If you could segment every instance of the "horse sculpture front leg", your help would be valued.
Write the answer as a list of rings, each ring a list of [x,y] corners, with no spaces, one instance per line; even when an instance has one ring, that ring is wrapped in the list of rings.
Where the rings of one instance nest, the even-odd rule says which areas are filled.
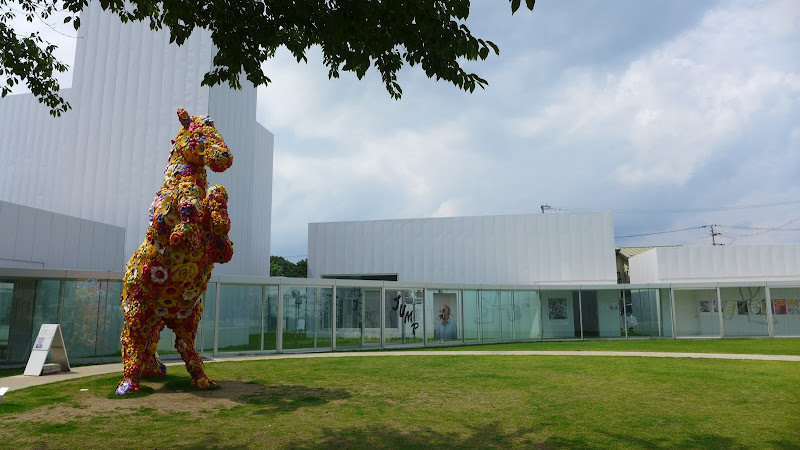
[[[124,312],[124,321],[122,337],[123,378],[119,383],[115,392],[119,395],[126,395],[140,390],[140,379],[142,374],[143,362],[146,358],[147,348],[154,329],[159,326],[159,318],[152,309],[148,308],[140,301],[127,299],[127,307]]]

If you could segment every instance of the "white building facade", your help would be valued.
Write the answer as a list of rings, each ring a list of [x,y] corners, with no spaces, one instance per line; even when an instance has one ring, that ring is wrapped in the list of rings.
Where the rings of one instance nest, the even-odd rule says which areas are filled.
[[[170,43],[167,31],[151,31],[148,23],[122,24],[116,16],[102,11],[94,2],[82,14],[76,53],[72,87],[61,91],[73,108],[58,119],[50,117],[47,109],[30,94],[10,95],[0,101],[0,120],[4,131],[0,136],[0,200],[125,228],[124,256],[117,263],[118,271],[144,238],[149,207],[162,180],[171,145],[179,127],[175,111],[181,106],[193,115],[210,114],[234,155],[234,165],[221,175],[209,171],[209,182],[226,186],[230,197],[229,208],[232,224],[230,236],[236,248],[233,261],[215,267],[214,274],[268,275],[270,234],[273,135],[256,121],[256,89],[245,80],[243,90],[235,91],[219,86],[212,88],[200,85],[203,75],[210,69],[214,50],[207,30],[199,30],[180,47]]]
[[[616,284],[615,252],[611,212],[588,212],[581,213],[533,214],[321,223],[310,223],[308,233],[309,277],[356,277],[377,275],[400,281],[515,285],[548,283],[597,284]]]
[[[710,246],[657,247],[629,258],[630,282],[636,284],[649,283],[739,282],[796,280],[800,278],[800,244],[782,244],[776,245]]]

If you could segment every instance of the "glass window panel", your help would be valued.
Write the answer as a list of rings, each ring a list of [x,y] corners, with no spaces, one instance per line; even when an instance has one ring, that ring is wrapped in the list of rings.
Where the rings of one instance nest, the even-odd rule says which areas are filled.
[[[423,343],[422,326],[423,289],[410,289],[390,290],[386,289],[385,294],[386,308],[385,306],[386,320],[385,338],[387,346],[395,346],[408,345],[417,346]]]
[[[30,353],[33,340],[32,336],[38,333],[38,328],[34,333],[33,326],[34,306],[35,302],[36,280],[30,279],[21,279],[13,281],[13,288],[11,297],[10,320],[7,342],[7,360],[10,362],[23,362],[27,361]]]
[[[774,336],[800,336],[800,287],[791,287],[787,288],[770,288],[770,297],[772,302],[774,331]]]
[[[108,281],[103,283],[106,287],[106,296],[102,321],[102,337],[99,352],[103,359],[118,361],[121,357],[121,346],[120,339],[124,318],[120,300],[122,288],[122,283],[119,281]]]
[[[428,291],[429,298],[427,320],[428,343],[440,343],[456,341],[460,341],[462,338],[460,306],[460,292],[456,290],[446,290],[439,289]]]
[[[470,341],[476,341],[480,339],[480,304],[478,292],[477,290],[464,290],[463,297],[464,295],[463,304],[464,326],[463,335],[465,340]]]
[[[68,355],[71,359],[76,358],[92,357],[97,355],[99,310],[105,303],[105,294],[99,281],[92,279],[88,280],[64,280],[64,291],[62,321],[62,331]]]
[[[627,314],[628,336],[644,336],[657,337],[661,335],[660,310],[658,290],[653,289],[630,290],[630,299],[626,313]]]
[[[720,335],[719,308],[716,289],[686,289],[686,290],[674,290],[676,331],[677,337],[698,336],[705,336],[714,337]]]
[[[0,281],[0,362],[6,362],[9,358],[9,341],[11,322],[11,314],[14,286],[13,282]]]
[[[277,335],[278,313],[278,305],[279,301],[278,294],[278,286],[274,285],[266,286],[266,295],[264,299],[264,342],[263,344],[264,350],[277,350],[277,343],[276,339]]]
[[[595,338],[607,338],[624,336],[625,318],[622,312],[622,294],[620,290],[615,289],[613,290],[591,290],[581,291],[581,309],[583,332],[583,337],[588,339]]]
[[[537,291],[513,291],[514,319],[514,334],[513,339],[522,340],[541,339],[540,299]]]
[[[288,327],[284,327],[283,336],[283,349],[320,348],[331,348],[330,307],[332,288],[290,287],[284,286],[284,314],[288,314]]]
[[[238,285],[220,284],[220,291],[217,346],[219,352],[246,351],[261,351],[261,325],[262,287],[258,285]]]
[[[500,322],[500,339],[507,340],[513,339],[513,321],[514,317],[513,310],[513,291],[500,291],[500,295],[498,309],[498,314]]]
[[[356,348],[361,346],[362,332],[362,321],[363,289],[356,287],[337,287],[336,292],[336,348]]]
[[[672,313],[671,304],[670,289],[659,289],[658,291],[661,311],[662,331],[662,336],[669,337],[673,337],[672,322]]]
[[[216,320],[216,283],[209,283],[208,287],[203,295],[203,316],[198,327],[198,349],[201,353],[210,354],[214,354],[214,332]]]
[[[363,319],[364,326],[362,335],[363,337],[362,345],[367,346],[380,346],[380,320],[381,298],[381,289],[363,289],[364,302]]]
[[[500,339],[502,330],[501,314],[500,307],[500,292],[492,290],[480,290],[481,319],[480,322],[481,336],[482,340],[495,340]]]
[[[561,338],[559,339],[580,337],[580,321],[578,304],[577,300],[578,296],[578,291],[570,290],[541,290],[540,295],[542,302],[542,334],[543,338]]]
[[[746,287],[734,287],[720,288],[720,296],[722,301],[724,336],[768,336],[768,319],[765,288],[758,286],[748,286]]]

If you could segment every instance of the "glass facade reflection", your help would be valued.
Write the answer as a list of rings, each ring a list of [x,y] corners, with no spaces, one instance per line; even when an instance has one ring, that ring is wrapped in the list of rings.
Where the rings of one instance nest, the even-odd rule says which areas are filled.
[[[203,298],[204,309],[196,344],[203,355],[411,347],[497,342],[549,340],[769,336],[800,336],[800,284],[773,286],[766,283],[656,287],[627,285],[554,287],[538,286],[519,288],[400,284],[396,282],[286,279],[253,279],[228,281],[223,277],[212,280]],[[121,280],[72,277],[60,278],[5,276],[0,271],[0,365],[24,365],[41,324],[60,323],[70,359],[78,363],[119,361],[119,339],[123,318],[119,302]],[[165,328],[158,350],[163,356],[176,358],[173,333]]]

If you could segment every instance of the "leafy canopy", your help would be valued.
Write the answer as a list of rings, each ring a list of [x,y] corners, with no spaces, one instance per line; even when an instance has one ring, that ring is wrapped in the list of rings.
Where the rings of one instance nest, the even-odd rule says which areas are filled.
[[[270,257],[270,276],[281,276],[297,278],[307,278],[307,267],[308,259],[302,259],[295,264],[283,257],[274,255]]]
[[[466,25],[470,7],[470,0],[278,0],[273,1],[209,0],[198,2],[136,0],[99,0],[101,7],[117,14],[123,22],[148,20],[152,30],[168,28],[172,42],[182,44],[197,27],[209,30],[216,49],[212,67],[201,83],[208,86],[226,82],[232,88],[241,88],[240,74],[255,85],[267,85],[271,81],[262,69],[262,64],[273,56],[282,45],[299,61],[306,61],[306,51],[313,46],[320,46],[329,78],[339,77],[341,72],[353,72],[360,80],[374,65],[391,97],[401,98],[402,90],[397,80],[397,72],[405,65],[420,66],[428,77],[447,81],[468,92],[487,85],[487,81],[462,69],[462,61],[484,60],[492,53],[499,54],[499,48],[490,41],[475,37]],[[61,8],[67,13],[65,22],[72,22],[76,30],[80,27],[79,13],[88,5],[88,0],[0,0],[0,77],[5,75],[7,82],[2,88],[2,97],[6,96],[14,85],[24,81],[39,101],[50,107],[50,113],[56,117],[71,107],[58,93],[59,85],[52,74],[67,71],[67,66],[53,57],[55,46],[46,42],[37,33],[19,37],[10,26],[10,21],[21,11],[12,5],[18,5],[27,20],[32,22],[37,16],[46,19]],[[522,0],[509,0],[512,14],[520,8]],[[535,0],[525,0],[526,7],[533,11]]]

